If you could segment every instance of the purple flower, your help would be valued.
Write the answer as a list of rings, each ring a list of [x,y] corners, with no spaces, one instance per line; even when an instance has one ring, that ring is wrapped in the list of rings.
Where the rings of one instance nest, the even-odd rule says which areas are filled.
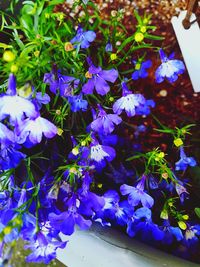
[[[17,150],[17,149],[21,148],[18,145],[9,141],[8,143],[7,141],[2,143],[1,142],[0,157],[0,169],[5,170],[11,169],[12,168],[16,168],[19,164],[26,156],[25,154]]]
[[[111,161],[115,158],[116,154],[115,149],[109,146],[100,145],[100,144],[96,142],[92,144],[90,150],[90,157],[91,159],[94,163],[96,165],[103,168],[104,167],[106,166],[106,161],[110,162]]]
[[[183,182],[178,182],[180,183],[175,183],[175,185],[176,191],[179,196],[181,203],[183,203],[186,197],[187,200],[189,194],[184,186],[181,184]]]
[[[42,139],[42,135],[43,135],[47,138],[53,138],[57,133],[57,128],[54,124],[50,122],[46,119],[39,116],[38,116],[34,119],[27,119],[22,122],[17,128],[16,130],[17,134],[17,142],[20,144],[22,144],[26,142],[26,141],[30,141],[33,145],[36,144],[40,143]]]
[[[112,44],[111,44],[109,40],[106,45],[105,50],[107,52],[112,52],[113,50]]]
[[[192,245],[193,245],[199,241],[200,231],[200,225],[196,225],[190,226],[188,223],[188,226],[185,232],[185,236],[183,237],[185,237],[184,242],[186,245],[190,247]]]
[[[174,237],[175,237],[177,241],[181,241],[183,238],[183,234],[180,228],[179,227],[175,227],[171,226],[168,220],[165,220],[163,224],[162,229],[164,233],[164,237],[162,241],[164,244],[168,244],[169,245],[174,241]]]
[[[107,221],[112,221],[117,223],[119,225],[126,225],[126,224],[128,220],[130,212],[132,215],[133,211],[133,208],[129,205],[130,204],[126,201],[119,202],[120,198],[118,193],[114,190],[110,190],[106,192],[103,197],[105,201],[105,204],[101,211],[100,210],[94,218],[97,221],[101,221],[103,225],[108,225]],[[97,219],[100,218],[101,220]]]
[[[73,89],[75,89],[78,87],[79,83],[80,80],[75,78],[76,77],[62,75],[59,70],[56,74],[53,70],[52,72],[44,74],[44,80],[43,78],[44,83],[46,83],[50,85],[50,91],[54,93],[55,95],[57,92],[57,90],[59,90],[60,96],[64,97],[71,96],[73,92]]]
[[[31,98],[32,97],[31,99],[35,106],[36,106],[37,110],[40,110],[41,109],[43,104],[45,105],[49,103],[50,101],[50,96],[47,94],[46,93],[42,94],[42,92],[36,92],[34,99],[32,94]]]
[[[96,37],[96,35],[94,31],[85,31],[79,26],[77,30],[76,36],[72,39],[71,40],[70,42],[75,45],[74,46],[76,49],[78,46],[84,49],[88,48],[89,47],[91,42],[93,42]]]
[[[138,126],[136,126],[134,134],[136,138],[138,138],[141,132],[142,133],[146,131],[146,126],[142,124]]]
[[[174,82],[178,79],[178,75],[184,73],[185,69],[185,67],[182,61],[180,60],[173,60],[174,54],[173,52],[169,57],[169,58],[167,57],[162,49],[161,48],[159,52],[162,63],[157,69],[155,73],[156,81],[157,83],[161,83],[164,79],[165,78],[170,82]]]
[[[84,84],[82,88],[82,92],[85,94],[92,94],[95,88],[98,94],[103,95],[107,94],[110,89],[110,87],[107,81],[114,83],[116,80],[118,76],[118,71],[114,69],[106,70],[102,70],[102,68],[100,67],[95,67],[91,61],[92,60],[88,59],[88,62],[90,66],[89,68],[88,75],[89,79],[86,84]]]
[[[178,171],[185,171],[189,165],[190,166],[193,167],[197,165],[197,164],[194,158],[192,157],[187,157],[184,151],[184,149],[182,145],[180,148],[180,159],[179,161],[175,163],[175,170]]]
[[[14,134],[11,130],[7,128],[4,124],[0,122],[0,140],[1,142],[6,140],[10,140],[10,141],[14,142],[15,139]]]
[[[146,177],[147,176],[143,175],[140,182],[138,183],[136,187],[134,187],[124,184],[120,187],[121,194],[124,195],[128,195],[128,201],[132,206],[136,206],[141,202],[143,206],[143,207],[150,208],[153,206],[154,202],[153,198],[151,196],[144,192],[144,186],[146,178]]]
[[[80,201],[80,205],[78,209],[78,212],[84,215],[88,216],[92,216],[97,212],[102,209],[105,203],[104,198],[90,191],[90,185],[92,181],[88,173],[85,173],[82,186],[78,191]]]
[[[11,124],[14,125],[19,124],[25,117],[25,116],[29,117],[33,117],[37,115],[37,112],[35,107],[33,103],[30,101],[17,95],[16,88],[16,79],[14,75],[10,74],[8,82],[8,89],[6,93],[6,95],[0,96],[0,120],[2,120],[8,117]]]
[[[129,91],[127,86],[125,82],[122,82],[122,97],[115,102],[113,106],[113,112],[119,115],[120,114],[121,114],[123,110],[125,111],[128,117],[134,116],[136,113],[136,107],[141,105],[145,103],[145,98],[140,94],[134,94],[130,91]]]
[[[67,235],[71,235],[74,231],[75,224],[76,224],[83,230],[87,230],[91,225],[92,224],[90,220],[87,220],[82,217],[78,212],[78,208],[80,204],[80,202],[76,197],[74,194],[67,202],[68,210],[69,211],[65,211],[59,214],[51,213],[49,215],[49,219],[51,226],[55,229],[60,231],[64,234]]]
[[[83,99],[83,95],[81,94],[78,95],[70,96],[69,95],[68,100],[69,101],[71,108],[72,112],[76,112],[80,110],[85,111],[87,110],[88,104],[87,100],[85,100]]]
[[[30,249],[34,251],[26,258],[27,262],[32,262],[39,263],[43,262],[46,264],[48,264],[52,259],[56,258],[56,250],[59,248],[65,248],[67,242],[63,242],[59,240],[53,240],[47,236],[45,236],[42,232],[38,232],[34,240],[29,244],[25,246],[26,249]]]
[[[144,101],[146,102],[139,104],[141,105],[137,106],[135,111],[137,115],[142,115],[140,116],[145,115],[145,116],[149,114],[150,114],[151,111],[150,108],[154,108],[155,106],[155,102],[153,100],[149,99],[147,100]]]
[[[144,62],[140,63],[141,62],[136,62],[134,59],[133,62],[135,65],[135,69],[136,69],[132,74],[132,79],[134,80],[138,80],[140,78],[146,78],[148,75],[147,69],[149,69],[152,65],[152,61],[150,60],[148,60]]]
[[[122,120],[118,115],[112,114],[107,114],[103,108],[99,105],[98,104],[99,112],[97,117],[91,124],[91,128],[92,130],[106,135],[109,134],[114,131],[115,125],[121,124]]]

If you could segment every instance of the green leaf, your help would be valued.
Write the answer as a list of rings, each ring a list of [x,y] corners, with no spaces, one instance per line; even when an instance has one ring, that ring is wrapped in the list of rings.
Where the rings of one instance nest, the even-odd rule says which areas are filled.
[[[126,161],[129,161],[143,157],[143,154],[138,154],[136,155],[135,155],[126,159]]]
[[[53,0],[48,3],[49,6],[61,4],[65,2],[64,0]]]
[[[165,38],[163,37],[149,34],[145,34],[145,38],[152,40],[162,40]]]
[[[136,18],[136,19],[138,22],[138,24],[142,25],[143,24],[142,19],[139,15],[139,13],[135,10],[134,9],[134,14]]]
[[[199,217],[200,219],[200,208],[197,208],[197,206],[194,210],[198,218]]]
[[[12,48],[12,46],[10,45],[6,45],[8,44],[2,43],[0,41],[0,48],[7,49],[8,48]]]
[[[125,39],[123,43],[122,43],[118,49],[117,53],[118,52],[119,52],[128,44],[134,40],[134,35],[131,36]]]

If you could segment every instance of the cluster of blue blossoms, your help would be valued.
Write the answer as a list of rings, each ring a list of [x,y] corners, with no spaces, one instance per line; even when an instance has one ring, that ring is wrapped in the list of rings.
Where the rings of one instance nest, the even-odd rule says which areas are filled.
[[[186,200],[189,194],[184,183],[175,177],[175,171],[185,171],[188,167],[197,165],[194,158],[186,156],[183,145],[180,149],[180,160],[175,164],[173,181],[169,183],[164,180],[160,183],[153,175],[144,174],[130,185],[128,177],[136,175],[121,165],[119,170],[115,170],[111,163],[117,156],[117,147],[120,141],[116,133],[116,129],[122,126],[124,117],[147,116],[155,105],[153,99],[147,99],[141,94],[133,92],[128,86],[126,76],[120,82],[121,96],[113,102],[112,109],[98,104],[90,106],[87,96],[93,94],[104,96],[109,93],[112,85],[118,80],[119,74],[116,69],[104,69],[93,64],[92,59],[87,57],[88,70],[83,80],[63,74],[62,70],[53,70],[49,73],[44,74],[43,82],[49,86],[49,94],[37,92],[33,86],[30,93],[27,97],[21,96],[16,84],[16,77],[11,73],[9,77],[7,91],[0,96],[0,154],[1,180],[5,181],[7,189],[0,192],[0,252],[4,251],[4,245],[16,239],[22,238],[30,243],[26,247],[32,250],[26,261],[42,262],[46,264],[56,257],[56,249],[65,247],[67,243],[60,239],[59,234],[72,235],[77,224],[82,230],[86,230],[92,225],[92,221],[100,223],[104,226],[121,225],[130,237],[136,236],[169,245],[177,241],[189,247],[197,243],[200,232],[200,225],[182,221],[180,225],[172,225],[167,214],[161,214],[162,224],[156,224],[152,215],[152,209],[159,198],[161,189],[167,194],[176,194],[182,204]],[[59,96],[67,101],[72,113],[83,112],[91,112],[92,121],[87,125],[85,131],[87,137],[79,143],[79,137],[71,136],[72,149],[65,159],[66,167],[62,176],[58,178],[54,172],[54,168],[59,168],[54,160],[55,166],[46,166],[41,158],[38,168],[45,170],[45,175],[36,183],[25,151],[39,144],[43,147],[48,146],[47,140],[55,137],[58,133],[58,127],[47,119],[41,116],[42,107],[50,103],[50,94]],[[157,69],[155,74],[156,80],[159,83],[166,79],[171,82],[175,81],[184,70],[184,64],[179,60],[174,60],[172,56],[168,58],[161,48],[160,55],[162,63]],[[96,174],[103,176],[106,167],[111,167],[115,182],[120,186],[118,190],[109,190],[102,194],[98,194],[92,190]],[[70,41],[76,49],[87,49],[97,36],[93,31],[85,31],[79,26],[76,36]],[[152,64],[150,60],[140,63],[140,67],[132,73],[132,80],[148,77],[148,70]],[[16,184],[15,169],[19,172],[18,176],[26,176],[21,184]],[[136,137],[145,130],[145,125],[139,125],[135,132]],[[106,51],[112,51],[112,46],[107,44]],[[56,158],[56,151],[52,151],[53,157]],[[26,161],[26,168],[22,163]]]

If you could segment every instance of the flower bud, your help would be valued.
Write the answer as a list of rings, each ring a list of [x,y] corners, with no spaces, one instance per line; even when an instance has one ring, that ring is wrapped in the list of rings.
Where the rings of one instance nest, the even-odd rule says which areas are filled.
[[[90,78],[92,78],[92,74],[88,71],[85,73],[85,77],[89,79]]]
[[[12,73],[16,73],[18,70],[19,69],[17,65],[16,64],[12,64],[10,70]]]
[[[7,62],[11,62],[15,60],[16,56],[15,55],[12,51],[8,50],[6,50],[3,54],[3,60]]]
[[[183,144],[183,142],[181,138],[176,138],[174,141],[175,146],[178,147],[182,146]]]
[[[110,59],[113,61],[117,59],[117,54],[115,53],[113,53],[110,55]]]
[[[183,230],[186,230],[187,228],[187,226],[185,222],[181,221],[179,221],[178,224],[179,228]]]
[[[139,32],[136,33],[134,38],[136,42],[142,42],[144,38],[144,37],[143,33]]]
[[[64,48],[66,52],[71,51],[75,48],[74,47],[71,42],[67,42],[64,44]]]

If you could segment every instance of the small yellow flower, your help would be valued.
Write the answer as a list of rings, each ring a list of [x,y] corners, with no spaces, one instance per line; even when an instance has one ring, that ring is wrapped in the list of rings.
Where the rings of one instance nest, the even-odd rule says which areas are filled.
[[[72,150],[72,154],[75,155],[75,156],[79,154],[79,148],[78,147],[74,147]]]
[[[186,230],[187,228],[187,226],[185,222],[181,221],[179,221],[178,224],[179,228],[183,230]]]
[[[161,220],[162,219],[166,219],[167,221],[168,217],[168,213],[167,210],[164,209],[164,211],[163,209],[160,215]]]
[[[183,144],[183,142],[181,138],[176,138],[174,141],[175,146],[178,147],[182,146]]]
[[[117,59],[117,54],[115,53],[113,53],[110,55],[110,59],[113,61]]]
[[[165,153],[164,152],[160,152],[156,155],[155,160],[156,161],[160,161],[163,157],[164,159]]]
[[[67,42],[64,44],[64,48],[66,52],[71,51],[75,48],[74,47],[71,42]]]
[[[77,169],[75,167],[71,167],[69,170],[70,173],[76,174],[77,173]]]
[[[163,173],[162,173],[161,177],[164,179],[167,179],[169,176],[167,172]]]
[[[57,109],[55,113],[57,114],[55,115],[61,115],[61,110]]]
[[[97,187],[101,189],[103,186],[103,184],[102,183],[98,183],[97,186]]]
[[[59,128],[57,129],[57,133],[60,137],[62,135],[64,131],[62,130],[64,129]]]
[[[149,22],[147,18],[146,17],[143,21],[144,24],[148,24],[148,22]]]
[[[10,70],[12,73],[16,73],[18,70],[19,69],[17,65],[16,64],[12,64]]]
[[[142,26],[140,29],[141,32],[144,33],[145,33],[147,29],[146,26]]]
[[[17,225],[21,225],[22,223],[22,219],[18,217],[17,217],[12,221]]]
[[[86,141],[85,140],[81,142],[81,146],[85,146],[86,145]]]
[[[138,43],[143,41],[144,37],[143,33],[139,32],[136,33],[134,38],[137,43],[138,41]]]
[[[3,54],[3,60],[7,62],[11,62],[15,60],[16,56],[15,55],[12,51],[8,50],[6,50]]]
[[[140,63],[136,63],[135,68],[135,70],[139,70],[141,68],[141,64]]]
[[[40,51],[38,50],[34,52],[34,56],[37,57],[39,57],[40,53]]]
[[[181,217],[185,220],[188,220],[189,218],[190,217],[186,214]]]
[[[85,73],[85,77],[89,79],[90,78],[92,78],[92,74],[88,71]]]
[[[3,233],[6,235],[10,234],[12,230],[12,227],[11,226],[7,226],[3,229]]]

